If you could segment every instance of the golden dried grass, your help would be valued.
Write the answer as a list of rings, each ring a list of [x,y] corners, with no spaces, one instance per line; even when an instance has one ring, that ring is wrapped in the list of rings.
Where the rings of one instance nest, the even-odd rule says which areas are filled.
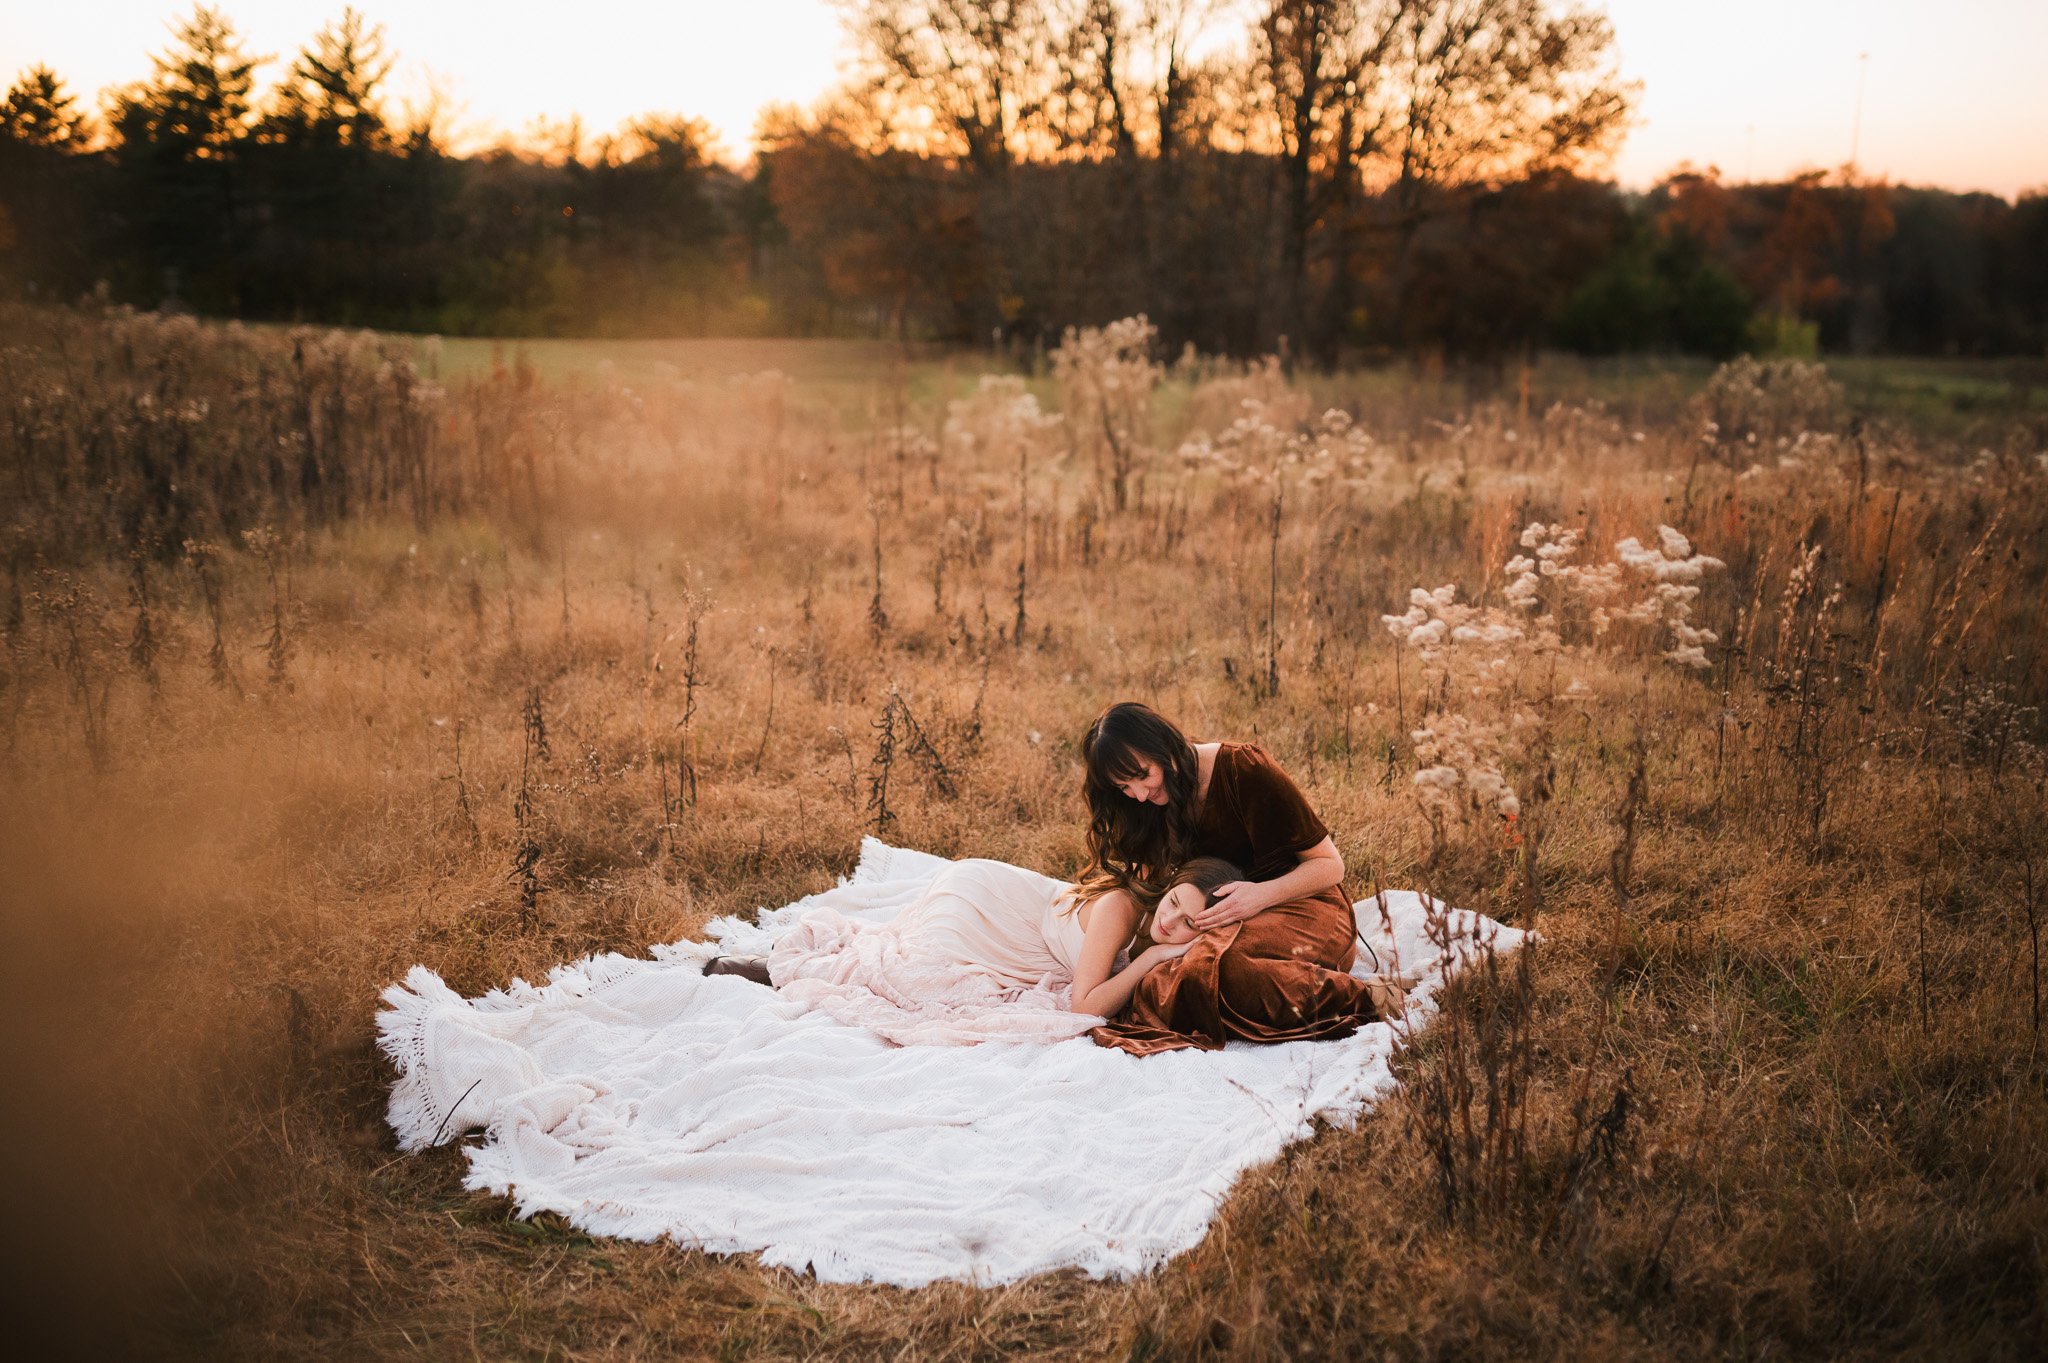
[[[155,691],[135,658],[128,564],[91,544],[17,538],[0,729],[10,1091],[19,1097],[17,1272],[53,1341],[172,1357],[1438,1357],[2019,1356],[2042,1336],[2048,1116],[2030,970],[2043,856],[2038,600],[2048,563],[2039,472],[1993,477],[1896,432],[1885,474],[1859,486],[1847,454],[1756,474],[1717,460],[1694,472],[1695,541],[1731,564],[1704,615],[1750,650],[1697,679],[1613,650],[1572,661],[1596,698],[1553,719],[1541,946],[1527,973],[1474,978],[1401,1062],[1409,1085],[1351,1130],[1329,1130],[1243,1181],[1198,1249],[1134,1283],[1055,1276],[992,1290],[837,1287],[676,1246],[600,1241],[462,1190],[456,1150],[398,1158],[380,1121],[388,1070],[371,1046],[377,991],[418,961],[472,993],[594,951],[634,951],[829,884],[872,822],[878,720],[893,686],[946,761],[954,797],[906,750],[887,775],[897,841],[1070,871],[1080,852],[1072,740],[1102,702],[1142,694],[1202,734],[1264,741],[1312,792],[1364,890],[1429,880],[1455,901],[1512,918],[1518,868],[1495,824],[1461,825],[1456,857],[1435,860],[1410,787],[1407,731],[1433,696],[1377,623],[1415,584],[1497,588],[1502,547],[1528,518],[1587,524],[1600,544],[1674,517],[1691,454],[1684,412],[1639,413],[1655,440],[1507,439],[1516,421],[1484,405],[1427,427],[1381,412],[1386,460],[1354,483],[1288,493],[1272,582],[1266,492],[1157,460],[1122,516],[1055,443],[1027,471],[1029,526],[1019,525],[1013,452],[904,467],[861,412],[812,406],[795,390],[558,393],[531,380],[495,410],[489,381],[450,390],[447,441],[489,475],[466,513],[307,519],[271,503],[286,562],[287,661],[266,679],[275,598],[262,560],[234,547],[220,557],[233,685],[214,686],[200,582],[177,558],[151,559]],[[1799,546],[1817,543],[1846,594],[1824,629],[1797,632],[1773,614]],[[1417,1095],[1457,1090],[1518,1139],[1483,1167]],[[1624,906],[1612,878],[1615,817],[1639,734],[1647,782]],[[2001,590],[1944,614],[1971,550],[1994,522]],[[1881,602],[1870,526],[1897,487],[1905,499]],[[1011,638],[1019,544],[1025,544],[1029,629]],[[1276,601],[1278,692],[1266,684],[1268,595]],[[531,908],[513,871],[519,845],[535,849]],[[1826,793],[1816,825],[1798,773],[1817,769]],[[871,620],[878,520],[885,632]],[[1810,679],[1775,691],[1762,659]],[[81,723],[91,713],[106,754],[96,769]]]

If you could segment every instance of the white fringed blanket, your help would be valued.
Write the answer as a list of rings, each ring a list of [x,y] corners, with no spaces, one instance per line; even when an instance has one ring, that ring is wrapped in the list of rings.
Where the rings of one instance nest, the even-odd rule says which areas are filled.
[[[482,1128],[483,1144],[468,1147],[468,1187],[513,1196],[521,1216],[551,1210],[590,1233],[681,1242],[715,1252],[759,1252],[764,1263],[812,1270],[820,1279],[920,1286],[943,1278],[991,1285],[1071,1266],[1095,1276],[1137,1274],[1196,1244],[1237,1176],[1310,1133],[1316,1118],[1348,1125],[1389,1086],[1394,1024],[1369,1025],[1351,1038],[1136,1057],[1088,1041],[898,1047],[740,978],[700,974],[712,951],[760,952],[807,910],[827,906],[851,917],[886,919],[914,901],[943,860],[867,839],[855,874],[839,886],[747,922],[727,917],[708,926],[719,945],[689,941],[653,948],[651,960],[610,954],[555,969],[545,987],[523,983],[467,1001],[422,966],[385,992],[379,1040],[399,1070],[388,1113],[402,1149],[415,1150]],[[1405,1025],[1421,1023],[1445,971],[1477,941],[1508,952],[1525,934],[1402,891],[1359,903],[1360,929],[1391,968],[1423,976]],[[1450,960],[1431,943],[1449,930]]]

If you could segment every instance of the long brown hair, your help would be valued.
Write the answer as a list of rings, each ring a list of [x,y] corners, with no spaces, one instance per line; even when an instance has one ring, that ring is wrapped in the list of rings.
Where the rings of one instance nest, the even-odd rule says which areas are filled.
[[[1075,883],[1074,897],[1082,901],[1113,888],[1123,888],[1143,900],[1155,900],[1165,891],[1168,875],[1187,860],[1195,842],[1195,805],[1200,769],[1194,747],[1178,727],[1142,702],[1126,701],[1108,706],[1090,725],[1081,744],[1084,767],[1083,793],[1089,809],[1088,847],[1091,860]],[[1147,761],[1160,765],[1168,798],[1163,807],[1135,801],[1122,793],[1118,784],[1144,775]]]
[[[1204,908],[1213,903],[1218,889],[1224,884],[1244,879],[1244,873],[1233,863],[1220,857],[1198,856],[1182,864],[1164,884],[1156,897],[1139,900],[1141,911],[1127,949],[1134,952],[1151,941],[1151,933],[1160,906],[1173,889],[1183,884],[1194,885],[1202,895]]]
[[[1181,865],[1162,889],[1161,898],[1182,884],[1192,884],[1204,895],[1204,906],[1213,903],[1217,889],[1225,884],[1245,879],[1244,873],[1233,863],[1221,857],[1202,856],[1193,858]]]
[[[1183,884],[1190,884],[1202,893],[1203,909],[1217,902],[1217,890],[1246,877],[1236,865],[1219,858],[1191,858],[1155,893],[1148,897],[1142,889],[1135,893],[1139,907],[1139,919],[1124,946],[1125,952],[1136,952],[1151,943],[1151,928],[1167,895]],[[1061,913],[1074,913],[1101,890],[1087,891],[1087,881],[1068,889],[1069,899]]]

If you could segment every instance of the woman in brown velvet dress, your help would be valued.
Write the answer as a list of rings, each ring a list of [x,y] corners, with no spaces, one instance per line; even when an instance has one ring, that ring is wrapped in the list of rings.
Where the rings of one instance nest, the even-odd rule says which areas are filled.
[[[1271,1042],[1343,1036],[1401,1006],[1398,987],[1353,976],[1355,922],[1342,882],[1345,866],[1327,830],[1287,774],[1256,744],[1190,743],[1174,724],[1140,703],[1111,705],[1091,726],[1083,742],[1092,865],[1077,886],[1078,894],[1126,895],[1139,904],[1154,898],[1173,869],[1195,856],[1218,856],[1248,870],[1248,878],[1218,887],[1213,903],[1193,918],[1202,933],[1184,954],[1145,975],[1121,1016],[1090,1034],[1100,1043],[1141,1055],[1189,1047],[1215,1049],[1231,1039]]]

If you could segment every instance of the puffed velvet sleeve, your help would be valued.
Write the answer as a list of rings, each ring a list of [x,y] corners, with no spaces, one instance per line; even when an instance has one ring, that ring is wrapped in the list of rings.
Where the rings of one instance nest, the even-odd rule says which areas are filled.
[[[1282,767],[1260,746],[1246,743],[1237,752],[1237,806],[1252,852],[1252,876],[1263,881],[1286,873],[1298,863],[1300,854],[1329,837],[1329,830]]]

